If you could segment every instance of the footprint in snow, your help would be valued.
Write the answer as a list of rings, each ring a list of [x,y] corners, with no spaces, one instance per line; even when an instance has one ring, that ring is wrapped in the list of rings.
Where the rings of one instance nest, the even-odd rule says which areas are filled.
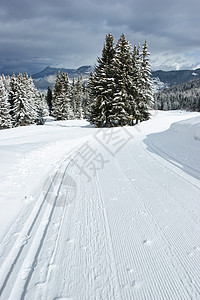
[[[134,269],[133,268],[129,268],[126,270],[130,273],[133,273],[134,271]]]
[[[148,246],[152,244],[152,241],[147,239],[146,239],[144,240],[143,240],[142,244],[144,245],[148,245]]]
[[[142,287],[143,285],[143,281],[139,280],[133,280],[132,282],[124,284],[123,287],[123,288],[128,289],[131,287],[131,288],[138,289]]]
[[[117,201],[119,199],[115,197],[113,197],[112,196],[111,201]]]
[[[67,239],[67,243],[71,243],[69,244],[75,243],[75,239]]]
[[[131,285],[132,288],[138,289],[142,287],[143,283],[142,281],[134,280]]]
[[[139,215],[146,216],[148,215],[146,212],[140,211],[136,213]]]
[[[133,178],[128,179],[131,181],[129,182],[133,182],[137,179]]]

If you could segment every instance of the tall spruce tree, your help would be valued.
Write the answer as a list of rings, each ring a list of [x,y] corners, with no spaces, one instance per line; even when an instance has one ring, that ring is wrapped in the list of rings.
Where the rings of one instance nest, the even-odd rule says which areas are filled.
[[[11,128],[12,126],[11,120],[11,116],[9,112],[10,110],[10,106],[8,102],[8,94],[6,91],[3,78],[0,75],[0,129],[2,129]]]
[[[13,105],[13,110],[12,108],[13,114],[13,118],[14,126],[23,126],[33,124],[34,122],[33,112],[30,101],[27,97],[27,92],[22,73],[19,73],[14,84],[13,88],[14,88],[12,92],[14,92]]]
[[[46,98],[46,102],[48,106],[49,113],[50,117],[52,115],[52,111],[53,99],[52,91],[50,86],[48,86],[48,88]]]
[[[140,113],[141,117],[140,121],[148,120],[150,116],[149,109],[152,109],[154,106],[154,87],[153,82],[151,76],[151,70],[149,61],[149,57],[150,53],[148,51],[148,45],[146,40],[142,48],[143,49],[142,52],[141,56],[142,56],[141,68],[142,80],[143,100],[140,104]]]
[[[59,113],[59,99],[61,92],[62,89],[60,76],[60,72],[58,71],[57,73],[55,82],[53,92],[53,101],[52,110],[52,114],[57,120],[57,117]]]
[[[136,121],[136,125],[140,120],[141,122],[143,119],[143,115],[142,113],[144,105],[144,86],[143,88],[144,81],[142,77],[142,59],[140,51],[140,43],[138,43],[138,47],[134,46],[133,53],[133,68],[134,72],[133,77],[133,86],[134,104],[135,106],[134,113],[133,115]]]
[[[31,77],[29,77],[27,73],[26,71],[22,80],[22,84],[24,87],[26,95],[26,101],[28,102],[31,112],[32,119],[31,123],[37,123],[39,118],[40,118],[38,114],[39,110],[39,106],[42,110],[41,99],[41,97],[39,92],[36,88]]]
[[[61,77],[58,71],[57,75],[56,80],[54,87],[53,94],[53,106],[52,113],[56,120],[66,120],[70,119],[70,115],[72,114],[70,108],[70,101],[69,97],[70,93],[69,79],[67,73],[63,72],[61,73]]]
[[[83,100],[83,96],[82,81],[82,76],[79,76],[77,80],[76,87],[76,104],[75,109],[76,107],[75,114],[75,118],[78,119],[82,119],[83,115],[82,104]]]
[[[132,54],[131,62],[128,81],[129,100],[128,98],[130,109],[130,125],[133,125],[134,123],[134,119],[135,119],[137,123],[137,107],[138,99],[140,98],[141,80],[140,81],[141,75],[141,70],[140,72],[141,66],[140,61],[138,56],[137,53],[137,48],[135,44]]]
[[[115,47],[116,52],[114,61],[115,61],[114,65],[115,75],[115,88],[113,104],[111,110],[112,112],[111,117],[113,126],[116,126],[116,122],[122,126],[128,124],[131,111],[130,103],[131,93],[131,76],[130,78],[131,72],[131,46],[126,39],[124,34],[122,34]]]
[[[106,37],[106,41],[102,53],[102,57],[98,58],[94,73],[90,75],[89,83],[88,84],[90,91],[90,97],[91,100],[89,121],[99,127],[106,126],[126,125],[130,124],[133,125],[133,117],[137,122],[147,120],[149,117],[149,109],[153,107],[153,86],[150,68],[148,46],[146,40],[144,44],[142,54],[140,51],[140,46],[132,48],[130,44],[126,39],[124,34],[122,34],[115,47],[113,43],[113,38],[111,34]]]
[[[70,104],[72,112],[72,119],[75,119],[76,117],[75,118],[76,114],[76,84],[74,76],[72,79],[72,82],[70,90]]]
[[[14,103],[17,97],[17,79],[14,73],[13,73],[11,77],[10,84],[10,89],[8,97],[8,101],[10,105],[10,109],[11,119],[14,126]]]
[[[84,82],[82,87],[83,91],[82,107],[83,117],[85,119],[87,119],[89,116],[90,103],[89,88],[87,82]]]
[[[94,98],[94,100],[91,106],[90,122],[94,124],[98,127],[111,126],[111,120],[110,116],[112,109],[112,104],[114,96],[115,87],[114,72],[114,59],[115,55],[114,44],[114,37],[109,33],[106,37],[104,46],[102,52],[102,56],[97,59],[97,65],[96,63],[94,74],[92,78],[90,78],[90,83],[89,83],[91,94]]]
[[[62,90],[61,88],[60,103],[60,109],[62,116],[62,120],[67,120],[71,119],[72,111],[71,113],[70,100],[70,87],[68,74],[64,72],[62,72],[61,75],[61,84]]]
[[[126,87],[125,72],[122,75],[121,81],[119,85],[120,87],[116,93],[115,91],[114,98],[112,103],[112,107],[110,113],[110,122],[112,126],[116,126],[118,125],[123,126],[128,123],[128,117],[127,108],[129,107],[128,98]]]

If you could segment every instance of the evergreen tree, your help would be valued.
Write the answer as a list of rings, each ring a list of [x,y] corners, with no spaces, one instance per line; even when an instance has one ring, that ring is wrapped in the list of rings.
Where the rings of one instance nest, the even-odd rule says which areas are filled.
[[[13,126],[23,126],[37,123],[41,123],[40,117],[41,113],[41,109],[45,114],[45,107],[43,101],[41,101],[41,96],[39,92],[36,88],[31,77],[30,78],[26,72],[24,76],[20,73],[16,77],[14,73],[11,77],[12,78],[3,76],[0,78],[3,83],[7,94],[9,110],[10,115],[8,119],[11,119]],[[7,104],[4,105],[7,107]]]
[[[138,104],[141,98],[141,85],[142,87],[141,78],[141,64],[139,52],[139,45],[138,48],[135,44],[132,54],[132,56],[129,79],[129,101],[130,109],[131,121],[131,125],[133,125],[133,119],[135,119],[137,124],[139,117]]]
[[[150,53],[148,52],[148,48],[147,41],[145,41],[144,45],[143,43],[142,60],[141,66],[142,80],[143,100],[144,101],[140,101],[140,114],[141,116],[140,121],[148,120],[150,115],[149,110],[150,108],[151,110],[154,106],[154,87],[153,82],[151,78],[151,71],[150,67],[149,58]]]
[[[128,98],[126,89],[125,72],[124,72],[122,76],[123,76],[120,83],[120,89],[116,92],[113,100],[111,112],[110,117],[111,122],[112,126],[114,126],[118,125],[122,126],[128,123],[128,118],[127,107],[129,107],[128,102]]]
[[[14,99],[13,108],[13,118],[14,126],[23,126],[33,124],[35,119],[35,114],[33,117],[33,112],[30,101],[28,100],[27,95],[27,91],[24,82],[23,77],[21,73],[19,73],[16,79],[14,88],[13,93],[14,91],[14,96],[13,101]]]
[[[1,75],[4,86],[5,89],[8,94],[9,94],[10,90],[10,81],[11,79],[9,75],[7,76],[6,76],[3,74]]]
[[[113,105],[111,109],[112,113],[111,117],[113,126],[116,125],[116,121],[122,126],[128,124],[131,111],[130,101],[131,95],[131,85],[132,83],[130,75],[131,75],[131,47],[129,43],[126,39],[124,34],[122,34],[116,45],[116,51],[114,68],[115,72],[115,81],[116,87],[115,85],[114,100]]]
[[[64,72],[62,72],[61,75],[61,84],[62,88],[61,99],[62,99],[61,103],[61,107],[60,107],[62,114],[62,119],[64,120],[68,120],[72,118],[72,112],[70,104],[70,87],[68,74]]]
[[[89,90],[88,86],[86,82],[84,82],[83,87],[83,93],[82,106],[83,118],[86,119],[89,117],[90,101]]]
[[[11,128],[12,126],[11,120],[11,116],[9,112],[10,111],[10,107],[8,101],[8,93],[6,91],[4,84],[3,78],[0,75],[0,129],[2,129]]]
[[[93,78],[90,78],[90,83],[89,83],[91,94],[94,98],[94,100],[91,106],[91,114],[89,120],[98,127],[107,126],[111,126],[111,120],[110,116],[112,109],[112,103],[114,96],[115,87],[114,74],[114,59],[115,55],[114,44],[114,39],[112,35],[108,34],[106,38],[102,53],[102,57],[97,59],[97,65],[95,66],[95,70]]]
[[[82,106],[83,97],[82,82],[82,76],[78,77],[76,85],[76,105],[75,118],[80,119],[82,119],[83,115]]]
[[[11,119],[14,126],[14,103],[17,98],[17,79],[14,73],[13,73],[11,77],[10,84],[10,89],[8,97],[8,101],[10,105],[10,109]]]
[[[62,72],[60,77],[59,73],[58,71],[55,84],[53,92],[53,116],[58,120],[67,120],[71,118],[72,113],[70,107],[70,102],[69,95],[70,91],[69,80],[67,73],[63,72]]]
[[[49,116],[49,108],[47,104],[45,96],[39,93],[37,96],[36,107],[37,116],[36,123],[38,125],[43,125],[45,122],[45,117]]]
[[[40,118],[38,114],[40,106],[42,110],[41,103],[41,96],[39,92],[36,88],[31,77],[28,76],[27,72],[25,72],[25,74],[22,80],[22,84],[25,90],[26,96],[26,100],[29,105],[31,111],[31,115],[32,121],[31,119],[31,124],[38,123],[38,119]]]
[[[138,43],[138,47],[134,46],[133,55],[133,60],[134,64],[133,64],[135,71],[135,79],[134,81],[136,88],[134,96],[135,98],[135,107],[134,116],[136,120],[136,124],[140,121],[144,120],[143,119],[143,112],[145,105],[144,85],[144,81],[142,77],[142,59],[140,51],[140,43]]]
[[[76,114],[76,109],[77,111],[76,106],[76,84],[75,79],[73,76],[72,83],[70,91],[70,105],[72,112],[72,117],[70,118],[75,119],[76,117],[75,118]]]
[[[149,59],[149,53],[147,50],[148,46],[146,40],[143,46],[143,50],[140,54],[140,46],[132,48],[130,44],[126,39],[124,34],[122,34],[115,47],[111,33],[106,38],[102,53],[102,57],[97,59],[97,64],[93,75],[92,72],[88,83],[89,89],[89,96],[91,100],[90,111],[89,121],[99,127],[106,126],[126,125],[130,124],[133,125],[133,119],[130,121],[131,118],[135,118],[136,122],[147,120],[149,117],[149,111],[153,106],[153,84],[151,78]]]
[[[52,91],[49,85],[48,87],[46,98],[46,101],[48,106],[49,112],[50,117],[52,113],[52,108],[53,102],[52,104],[53,100]]]
[[[53,92],[53,101],[52,110],[52,114],[57,120],[57,115],[59,111],[59,97],[61,93],[62,87],[61,88],[60,72],[58,71],[57,73],[55,82]]]

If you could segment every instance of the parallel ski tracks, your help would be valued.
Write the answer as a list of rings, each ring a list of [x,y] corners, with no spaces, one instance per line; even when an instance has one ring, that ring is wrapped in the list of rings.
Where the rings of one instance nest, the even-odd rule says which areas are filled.
[[[179,300],[200,299],[200,276],[197,270],[200,265],[199,257],[200,247],[193,248],[193,252],[188,253],[188,242],[194,244],[196,236],[188,227],[184,229],[187,236],[187,243],[176,240],[178,228],[172,228],[168,230],[166,225],[156,209],[155,203],[151,203],[142,197],[139,187],[135,181],[131,179],[116,156],[110,163],[114,164],[117,168],[126,185],[128,195],[134,199],[136,206],[141,208],[143,215],[137,217],[134,224],[141,229],[141,235],[137,234],[127,241],[126,245],[125,254],[123,254],[123,234],[129,236],[127,224],[131,224],[130,220],[123,219],[121,223],[122,227],[118,233],[114,228],[118,221],[113,210],[112,222],[108,224],[111,219],[107,211],[102,191],[100,174],[93,178],[92,183],[88,184],[85,180],[81,181],[81,189],[71,211],[72,215],[67,214],[67,204],[57,213],[57,206],[58,196],[63,184],[63,179],[67,172],[71,172],[72,168],[67,158],[62,161],[46,185],[47,189],[40,196],[32,211],[24,223],[23,228],[16,239],[15,235],[13,243],[5,239],[0,248],[4,261],[0,270],[0,299],[5,300],[24,300],[31,294],[30,287],[33,282],[34,273],[37,268],[38,260],[45,248],[45,243],[51,230],[52,223],[55,218],[59,219],[58,226],[53,243],[53,249],[46,263],[46,272],[42,280],[38,278],[38,287],[41,283],[44,293],[38,293],[38,299],[47,299],[47,295],[52,295],[53,299],[65,299],[74,296],[79,300],[98,299],[150,299],[175,299]],[[173,207],[189,220],[195,229],[200,225],[199,219],[177,201],[173,201],[173,195],[168,192],[169,197]],[[55,263],[59,264],[64,257],[66,258],[60,276],[65,276],[65,281],[61,282],[57,293],[51,294],[51,285],[53,278],[58,275],[57,271],[51,273],[51,267]],[[143,235],[145,231],[155,233],[155,245],[151,248]],[[134,262],[133,269],[124,268],[125,262]],[[142,276],[148,276],[153,273],[153,278],[150,277],[146,284],[142,282]],[[132,280],[135,270],[139,271],[140,280]],[[62,229],[68,227],[71,240],[66,238],[66,232]],[[173,224],[174,215],[170,215],[169,223]],[[64,249],[59,249],[62,242],[68,246]],[[135,161],[136,170],[140,170],[139,162]],[[81,274],[78,274],[76,269],[79,262]],[[150,175],[146,174],[145,181],[150,180]],[[138,143],[146,156],[147,151]],[[78,289],[80,287],[80,295],[74,294]],[[81,152],[81,147],[79,151],[73,151],[74,155]],[[120,250],[122,255],[119,262],[119,254]],[[143,239],[143,246],[141,242],[139,238]],[[130,204],[133,210],[134,204]],[[147,230],[149,225],[151,230]],[[194,271],[193,266],[197,266]],[[179,236],[183,233],[179,232]]]
[[[0,246],[0,250],[3,262],[0,269],[0,298],[3,299],[8,300],[24,299],[26,295],[27,289],[36,265],[37,265],[37,260],[43,245],[47,233],[57,207],[57,201],[59,201],[59,192],[61,188],[63,179],[65,176],[71,162],[71,158],[76,155],[79,150],[76,149],[59,164],[55,169],[56,170],[53,175],[49,176],[46,181],[44,189],[41,193],[29,216],[23,224],[23,228],[19,233],[15,232],[16,224],[10,230]],[[64,203],[63,207],[62,220],[64,216],[66,207],[66,203]],[[14,232],[18,237],[11,236]],[[57,246],[57,241],[55,241],[55,249]],[[13,243],[10,239],[15,239]],[[61,219],[60,223],[62,223]]]
[[[47,292],[44,296],[42,292],[42,296],[45,300],[48,293],[49,283],[51,275],[51,266],[53,266],[56,255],[60,246],[60,241],[61,237],[64,233],[63,229],[67,223],[66,217],[67,213],[67,205],[63,206],[63,211],[59,210],[60,215],[59,228],[57,229],[56,238],[54,236],[54,248],[51,257],[47,257],[48,262],[44,262],[46,270],[42,280],[38,277],[38,284],[35,280],[35,276],[34,272],[38,269],[37,265],[42,253],[40,252],[49,249],[45,247],[46,239],[51,231],[53,220],[59,217],[57,210],[57,201],[59,201],[59,192],[62,187],[62,182],[67,172],[72,171],[71,162],[67,156],[56,169],[54,175],[49,178],[46,183],[46,190],[42,192],[34,206],[32,211],[24,223],[22,229],[15,238],[14,242],[10,241],[10,234],[5,238],[0,248],[4,260],[0,270],[0,298],[3,300],[22,300],[27,298],[30,294],[30,289],[34,290],[33,283]],[[86,243],[91,243],[92,247],[88,263],[94,259],[93,254],[97,265],[94,263],[92,273],[88,272],[89,287],[93,288],[85,291],[82,296],[86,298],[98,294],[104,295],[109,299],[120,299],[119,294],[119,288],[110,232],[103,201],[101,195],[98,178],[95,178],[93,187],[97,197],[96,203],[92,204],[93,213],[97,216],[98,222],[95,226],[91,221],[94,217],[89,210],[87,213],[88,223],[90,227],[90,231],[85,233],[83,237]],[[100,276],[101,272],[105,272],[108,281],[103,284],[99,291],[95,292],[94,288],[96,284],[95,278]],[[81,153],[82,147],[72,153],[70,157],[76,158],[76,155]],[[35,287],[35,292],[41,298],[40,290]],[[90,145],[96,144],[96,140],[91,140]],[[14,224],[11,232],[15,232],[16,224]],[[98,237],[98,233],[100,235],[94,244],[93,238]],[[99,256],[99,252],[104,253],[103,257]],[[74,258],[76,263],[78,252]],[[85,183],[85,190],[87,190],[87,183]],[[80,209],[79,202],[76,206]],[[70,264],[67,271],[70,272]],[[95,232],[99,228],[100,232]],[[100,280],[105,280],[106,276]],[[69,285],[73,284],[73,279]],[[87,204],[82,203],[83,207]]]
[[[0,284],[1,288],[0,291],[1,299],[24,299],[28,285],[35,267],[37,260],[39,254],[47,232],[50,223],[54,212],[56,208],[56,202],[59,194],[59,190],[62,184],[62,180],[59,175],[63,168],[63,176],[65,174],[69,164],[65,165],[62,163],[51,180],[49,187],[44,195],[42,192],[32,212],[25,223],[21,232],[10,250],[1,267],[0,272]],[[53,195],[51,191],[52,185],[57,186],[57,194]],[[53,196],[54,198],[52,205],[48,203],[48,198]],[[24,263],[21,266],[21,257]],[[11,293],[9,293],[12,285]],[[15,278],[16,274],[18,278]]]
[[[115,159],[116,164],[121,172],[125,180],[128,180],[130,184],[130,191],[133,195],[139,202],[143,208],[143,213],[146,214],[151,221],[150,223],[155,225],[155,228],[157,232],[157,237],[159,237],[162,246],[162,250],[157,249],[157,254],[159,257],[159,252],[165,251],[164,252],[168,258],[169,264],[170,265],[166,265],[166,273],[168,273],[168,281],[165,282],[166,286],[168,285],[168,289],[163,290],[163,295],[162,299],[171,299],[173,292],[175,296],[176,290],[179,293],[174,297],[177,299],[199,299],[200,295],[200,276],[198,271],[194,271],[193,266],[200,267],[199,255],[195,255],[195,253],[191,253],[191,258],[189,252],[188,254],[188,245],[186,246],[183,242],[180,246],[176,239],[176,234],[173,234],[173,232],[168,233],[165,229],[160,223],[161,220],[158,215],[154,214],[154,209],[149,203],[145,203],[141,197],[141,193],[138,189],[137,185],[127,175],[121,165],[119,161]],[[182,210],[187,218],[194,222],[196,229],[200,225],[198,221],[194,216],[190,215],[190,212],[185,209],[179,205],[178,201],[174,201],[173,205],[177,206],[178,211]],[[146,264],[150,264],[149,268],[156,264],[156,261],[145,260],[145,252],[139,255],[144,258]],[[159,274],[159,264],[156,268],[157,272],[157,285],[163,286],[159,282],[162,277],[162,274]],[[191,245],[193,245],[197,235],[190,230],[187,234],[191,233]],[[171,266],[173,267],[176,275],[175,278],[170,278],[170,270]],[[193,247],[194,251],[192,252],[196,252],[200,251],[200,247]],[[145,299],[145,292],[141,295],[141,299]],[[138,261],[139,263],[139,259],[135,259],[136,265]],[[173,228],[174,232],[179,229]],[[198,186],[194,185],[194,187],[198,189]],[[176,276],[180,280],[175,280]],[[152,290],[152,295],[156,293]],[[191,265],[191,259],[194,261]],[[154,299],[154,296],[151,297]],[[147,152],[145,148],[145,152]]]

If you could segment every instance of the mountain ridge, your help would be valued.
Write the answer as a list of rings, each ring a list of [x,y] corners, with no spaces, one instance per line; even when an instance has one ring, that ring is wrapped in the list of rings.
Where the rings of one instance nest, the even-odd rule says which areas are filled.
[[[76,69],[60,68],[55,68],[48,66],[45,69],[40,72],[33,74],[32,76],[35,86],[40,90],[47,90],[48,86],[49,86],[53,89],[54,86],[57,73],[59,71],[60,73],[64,71],[65,72],[68,74],[70,80],[72,80],[73,76],[74,78],[78,78],[81,74],[84,80],[85,79],[89,78],[89,75],[93,68],[92,66],[82,66]]]
[[[87,73],[91,71],[92,69],[92,67],[90,66],[82,66],[76,69],[60,68],[56,68],[48,66],[45,69],[39,72],[32,75],[32,78],[35,79],[44,78],[44,76],[52,75],[56,75],[58,71],[63,72],[63,71],[67,73],[70,78],[73,76],[75,76]]]
[[[200,78],[200,68],[193,70],[176,70],[166,71],[160,70],[152,71],[152,78],[155,86],[155,90],[160,90],[167,87],[184,83]],[[81,75],[82,75],[84,79],[88,78],[90,73],[94,68],[91,66],[82,66],[76,69],[62,68],[56,68],[48,66],[40,72],[33,74],[32,77],[37,88],[41,90],[45,90],[49,87],[53,88],[55,81],[56,75],[58,71],[63,72],[61,71],[67,72],[70,79],[74,77],[76,78]]]

